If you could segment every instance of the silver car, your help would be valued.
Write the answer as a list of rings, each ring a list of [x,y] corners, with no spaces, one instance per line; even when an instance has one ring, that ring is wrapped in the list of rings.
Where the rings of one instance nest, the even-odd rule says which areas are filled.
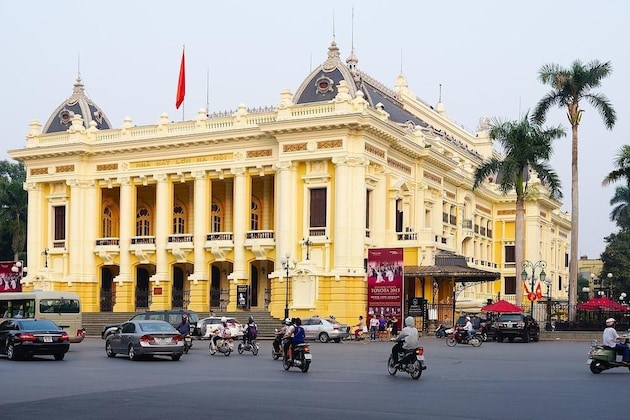
[[[302,319],[302,326],[305,331],[305,339],[316,339],[323,343],[325,343],[331,340],[338,343],[343,339],[349,336],[348,326],[340,323],[333,318],[328,318],[313,317],[309,318]]]
[[[165,321],[155,320],[137,320],[135,321],[127,321],[117,328],[115,332],[107,337],[105,347],[107,356],[112,358],[119,354],[125,354],[132,360],[137,360],[144,356],[169,356],[174,361],[179,360],[184,352],[184,338],[171,324]]]

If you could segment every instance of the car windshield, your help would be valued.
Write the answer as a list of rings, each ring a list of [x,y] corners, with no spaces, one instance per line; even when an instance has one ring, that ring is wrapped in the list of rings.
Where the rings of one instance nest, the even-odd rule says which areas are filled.
[[[518,314],[501,314],[499,318],[500,321],[521,321],[522,319],[522,315]]]
[[[18,322],[21,330],[59,330],[60,328],[54,322],[47,320],[24,320]]]
[[[159,322],[153,322],[149,323],[142,323],[139,325],[141,330],[144,332],[177,332],[170,324]]]

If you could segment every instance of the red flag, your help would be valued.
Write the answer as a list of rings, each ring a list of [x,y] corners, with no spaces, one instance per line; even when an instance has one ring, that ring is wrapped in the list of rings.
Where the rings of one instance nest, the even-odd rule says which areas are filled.
[[[536,287],[535,294],[536,292],[536,297],[538,300],[542,299],[542,291],[540,282],[538,282]]]
[[[182,55],[180,69],[178,84],[176,98],[176,107],[178,110],[184,100],[185,94],[185,55],[183,50]]]

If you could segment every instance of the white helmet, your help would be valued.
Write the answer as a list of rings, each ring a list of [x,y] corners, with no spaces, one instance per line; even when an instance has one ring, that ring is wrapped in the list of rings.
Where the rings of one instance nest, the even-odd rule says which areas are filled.
[[[607,326],[611,326],[617,321],[613,318],[609,318],[606,320],[606,324]]]
[[[222,317],[221,320],[222,323],[226,323],[227,322],[227,318],[226,317]]]
[[[413,326],[414,324],[414,318],[410,316],[408,316],[405,320],[405,326]]]
[[[291,324],[291,320],[290,318],[286,318],[284,321],[284,322],[286,325],[290,325]]]

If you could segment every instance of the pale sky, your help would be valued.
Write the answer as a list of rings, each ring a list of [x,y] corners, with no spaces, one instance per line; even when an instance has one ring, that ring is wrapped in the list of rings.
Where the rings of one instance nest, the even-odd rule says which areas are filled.
[[[630,82],[623,83],[623,74],[630,75],[630,60],[628,52],[630,2],[561,0],[503,1],[338,0],[331,2],[257,0],[227,1],[155,0],[86,2],[32,0],[0,3],[0,36],[4,58],[0,73],[3,82],[0,114],[3,142],[0,159],[8,159],[7,150],[22,148],[32,118],[44,124],[58,105],[70,96],[79,69],[89,97],[102,108],[114,127],[120,127],[128,115],[136,125],[155,124],[164,111],[174,120],[182,120],[182,110],[175,110],[175,97],[182,47],[186,47],[186,82],[185,119],[192,119],[199,108],[206,108],[208,93],[210,112],[235,110],[240,102],[249,107],[277,106],[283,88],[295,92],[312,68],[324,62],[334,32],[343,60],[350,54],[353,42],[359,68],[391,89],[401,68],[416,96],[433,105],[438,101],[440,83],[447,116],[473,132],[482,116],[513,120],[532,108],[549,89],[536,79],[541,65],[554,62],[568,68],[574,59],[610,61],[614,71],[598,91],[608,96],[619,116],[614,130],[606,130],[598,113],[587,104],[580,129],[580,254],[596,259],[604,249],[604,237],[617,230],[609,218],[614,187],[601,187],[601,181],[610,170],[616,152],[626,140],[629,131]],[[547,125],[563,124],[569,136],[556,142],[551,163],[563,182],[563,210],[571,209],[570,130],[564,111],[554,110],[548,117]]]

